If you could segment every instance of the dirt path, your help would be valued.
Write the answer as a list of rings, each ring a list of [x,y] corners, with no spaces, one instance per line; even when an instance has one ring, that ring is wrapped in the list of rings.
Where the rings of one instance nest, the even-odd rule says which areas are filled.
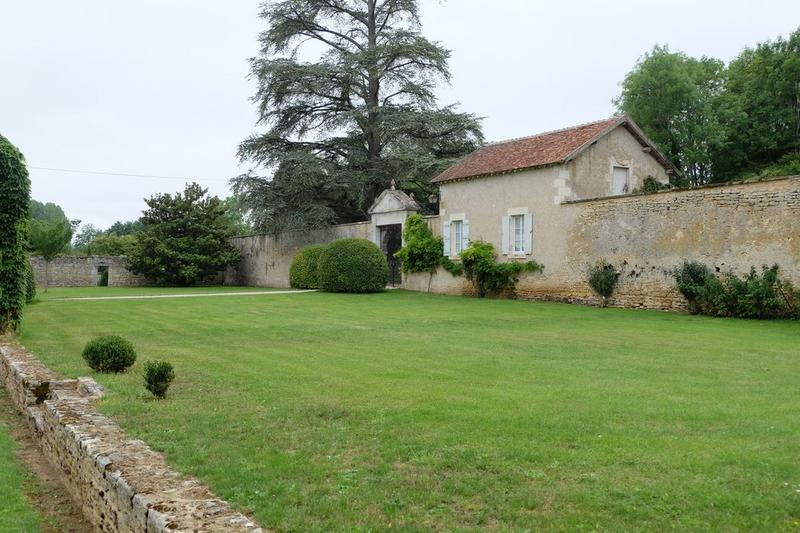
[[[30,429],[22,417],[11,404],[6,395],[2,394],[0,398],[0,417],[9,427],[13,439],[18,443],[17,456],[20,462],[33,475],[34,487],[27,495],[32,504],[44,519],[43,531],[57,533],[55,532],[82,533],[92,531],[91,525],[84,519],[82,514],[62,485],[56,470],[47,460],[41,452]]]
[[[316,292],[316,290],[281,290],[279,291],[252,291],[230,292],[212,293],[178,294],[149,295],[129,296],[82,297],[66,298],[57,298],[48,301],[79,301],[102,300],[134,300],[155,299],[178,298],[190,298],[209,297],[232,296],[274,295],[297,294]]]

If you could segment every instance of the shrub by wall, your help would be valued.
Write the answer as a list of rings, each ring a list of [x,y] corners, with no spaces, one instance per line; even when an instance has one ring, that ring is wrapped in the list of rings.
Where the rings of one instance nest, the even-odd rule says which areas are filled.
[[[608,298],[610,298],[616,288],[621,272],[616,269],[613,265],[602,260],[589,267],[588,276],[588,282],[590,286],[598,295],[602,297],[603,305],[606,305]]]
[[[674,275],[678,289],[688,301],[690,313],[695,314],[702,312],[702,305],[707,302],[707,285],[706,281],[709,276],[713,276],[711,269],[704,264],[696,261],[690,262],[684,261],[684,263],[674,271]]]
[[[684,262],[674,273],[678,289],[687,299],[691,312],[715,316],[760,319],[791,318],[800,318],[800,291],[794,288],[791,283],[780,278],[778,265],[762,266],[761,274],[753,266],[748,273],[741,277],[731,271],[717,276],[708,266],[695,262]]]
[[[318,266],[319,258],[326,245],[311,245],[300,250],[293,258],[290,269],[290,286],[299,289],[315,289],[320,288],[318,270]]]
[[[461,265],[454,262],[443,254],[443,239],[434,235],[422,216],[418,214],[414,214],[406,219],[403,230],[403,246],[395,255],[401,262],[403,273],[416,273],[425,272],[429,273],[428,292],[434,275],[440,266],[456,277],[464,273]]]
[[[471,241],[467,248],[461,252],[460,257],[464,273],[475,289],[476,294],[480,297],[497,294],[505,290],[514,288],[518,280],[519,274],[523,272],[541,272],[543,267],[534,261],[496,263],[497,255],[492,244],[481,240]]]
[[[322,251],[318,259],[318,275],[320,288],[329,292],[364,293],[382,291],[388,282],[389,271],[387,261],[382,251],[373,243],[364,239],[351,238],[338,240],[331,243]]]

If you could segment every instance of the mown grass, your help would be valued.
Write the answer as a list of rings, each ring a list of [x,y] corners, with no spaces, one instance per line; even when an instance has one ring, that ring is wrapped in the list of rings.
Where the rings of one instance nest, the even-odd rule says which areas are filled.
[[[21,340],[53,368],[68,376],[91,375],[79,356],[83,345],[94,335],[113,332],[128,337],[139,348],[140,360],[128,375],[95,377],[111,391],[100,408],[165,455],[179,470],[196,476],[268,528],[280,530],[426,529],[577,530],[782,530],[798,528],[800,517],[800,323],[741,321],[632,310],[600,309],[556,304],[449,297],[392,291],[373,295],[304,294],[161,300],[101,301],[43,301],[27,309]],[[175,363],[177,378],[166,401],[150,400],[141,385],[141,361],[163,357]],[[68,290],[52,290],[53,297],[73,294]]]
[[[29,475],[15,457],[16,444],[11,435],[5,418],[9,413],[8,396],[5,389],[0,384],[0,532],[36,532],[40,530],[41,518],[33,508],[26,496],[27,492],[32,489]]]

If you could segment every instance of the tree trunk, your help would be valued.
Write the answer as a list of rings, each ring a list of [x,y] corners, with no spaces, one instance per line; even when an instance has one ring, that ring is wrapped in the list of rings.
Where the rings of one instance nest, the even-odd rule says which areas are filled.
[[[374,54],[377,44],[376,0],[368,0],[368,43],[367,47],[370,54],[370,61],[367,67],[368,82],[367,107],[368,113],[365,133],[367,138],[369,183],[367,189],[366,206],[370,206],[383,187],[375,173],[378,169],[381,157],[381,135],[379,123],[380,91],[380,75]]]
[[[49,265],[50,261],[46,259],[45,264],[45,288],[44,292],[47,293],[49,284]]]

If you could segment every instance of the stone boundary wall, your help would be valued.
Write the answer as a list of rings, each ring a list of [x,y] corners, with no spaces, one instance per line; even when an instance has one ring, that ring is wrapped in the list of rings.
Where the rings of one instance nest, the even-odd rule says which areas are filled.
[[[113,532],[146,532],[205,531],[256,532],[262,531],[255,523],[243,515],[231,510],[227,503],[219,499],[196,480],[178,474],[169,467],[162,456],[153,451],[142,441],[129,439],[115,422],[97,411],[93,402],[103,390],[92,379],[64,380],[49,370],[21,346],[0,339],[0,377],[16,407],[24,414],[37,437],[44,455],[62,473],[65,486],[96,531]]]
[[[598,305],[601,301],[587,285],[587,266],[602,259],[616,265],[623,273],[614,295],[609,302],[610,306],[684,311],[687,303],[675,286],[671,271],[684,261],[701,261],[723,272],[746,273],[752,267],[779,263],[784,278],[800,287],[800,175],[757,182],[715,185],[697,188],[565,202],[539,215],[548,219],[548,237],[556,236],[557,249],[538,252],[548,256],[543,273],[523,274],[517,286],[516,297]],[[307,232],[292,232],[272,236],[262,235],[234,239],[234,244],[244,253],[241,265],[226,274],[226,283],[261,286],[288,287],[289,267],[294,253],[303,246],[344,237],[370,238],[370,222]],[[461,277],[454,277],[441,269],[430,279],[428,274],[405,275],[402,286],[409,290],[428,291],[444,294],[469,294],[472,287]],[[441,219],[437,216],[425,217],[434,234],[441,235]],[[537,237],[535,233],[532,259],[537,260]]]
[[[567,202],[560,205],[553,216],[556,227],[563,228],[565,253],[559,261],[545,263],[544,273],[524,274],[517,285],[516,294],[519,298],[599,305],[602,301],[590,288],[587,281],[588,265],[604,259],[623,271],[616,290],[608,304],[615,307],[642,308],[677,311],[686,309],[686,301],[677,289],[671,272],[684,261],[700,261],[721,272],[731,271],[742,274],[765,265],[780,264],[782,277],[800,287],[800,176],[758,182],[718,185],[697,188]],[[451,294],[469,293],[469,285],[440,269],[432,283],[432,292]],[[405,280],[404,286],[413,290],[423,290],[428,281],[428,274],[414,274]],[[535,244],[532,259],[537,259]]]
[[[685,310],[686,303],[675,284],[672,271],[684,261],[700,261],[721,272],[747,273],[751,267],[780,264],[782,277],[800,287],[800,177],[757,182],[708,186],[702,188],[571,202],[563,204],[567,244],[567,252],[564,261],[538,279],[534,275],[528,282],[518,284],[520,297],[551,299],[597,304],[600,300],[589,288],[585,278],[588,263],[603,259],[617,266],[623,273],[610,305],[671,310]]]
[[[224,284],[229,285],[236,285],[285,288],[289,287],[289,271],[292,259],[299,249],[312,244],[325,244],[337,239],[348,238],[356,238],[369,239],[372,226],[367,222],[339,225],[319,230],[287,232],[275,235],[257,235],[233,238],[232,243],[243,254],[239,266],[228,269],[224,277]]]
[[[30,259],[36,281],[37,287],[44,287],[46,268],[48,275],[48,286],[53,287],[75,287],[96,286],[100,278],[98,268],[102,266],[108,267],[108,285],[121,287],[142,286],[147,284],[146,279],[129,271],[127,267],[127,260],[125,256],[60,256],[55,258],[47,265],[43,258],[38,256],[31,256]]]

